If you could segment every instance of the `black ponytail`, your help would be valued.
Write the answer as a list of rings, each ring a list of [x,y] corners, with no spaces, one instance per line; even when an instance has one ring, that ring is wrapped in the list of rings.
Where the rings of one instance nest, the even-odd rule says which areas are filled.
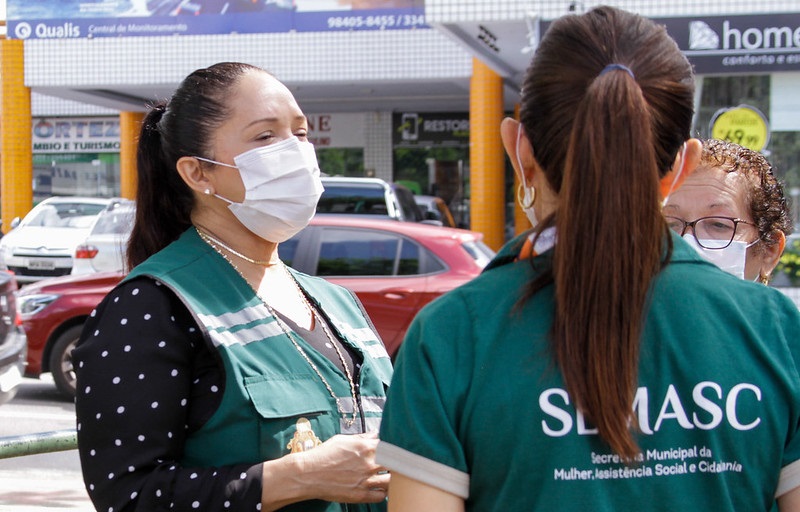
[[[137,208],[134,227],[128,244],[127,255],[128,268],[132,268],[163,248],[174,240],[191,225],[190,215],[194,202],[192,192],[182,179],[166,156],[159,125],[166,111],[166,103],[160,103],[153,106],[144,119],[139,138],[137,156],[137,169],[138,181],[136,199]]]

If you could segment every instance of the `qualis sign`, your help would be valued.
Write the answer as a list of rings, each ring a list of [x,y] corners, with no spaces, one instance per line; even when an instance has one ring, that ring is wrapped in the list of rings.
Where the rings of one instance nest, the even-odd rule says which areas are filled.
[[[744,72],[744,73],[800,70],[800,13],[777,14],[658,19],[654,21],[666,25],[667,30],[690,60],[699,74]]]

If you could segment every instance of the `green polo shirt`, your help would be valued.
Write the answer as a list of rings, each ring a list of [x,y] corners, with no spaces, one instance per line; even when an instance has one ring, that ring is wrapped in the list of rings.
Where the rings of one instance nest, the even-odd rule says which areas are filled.
[[[673,237],[674,250],[671,261],[653,283],[649,310],[642,335],[638,390],[632,409],[642,430],[637,439],[643,455],[637,463],[626,467],[597,434],[591,424],[576,410],[549,352],[548,336],[554,309],[552,285],[541,290],[518,311],[513,310],[523,287],[539,270],[549,268],[552,250],[537,257],[535,268],[529,260],[515,261],[519,240],[511,241],[483,275],[428,305],[415,319],[401,348],[382,423],[378,461],[392,470],[465,498],[467,510],[486,511],[539,510],[579,511],[644,510],[769,510],[776,494],[800,486],[800,373],[800,314],[795,305],[777,290],[738,279],[705,261],[678,237]]]

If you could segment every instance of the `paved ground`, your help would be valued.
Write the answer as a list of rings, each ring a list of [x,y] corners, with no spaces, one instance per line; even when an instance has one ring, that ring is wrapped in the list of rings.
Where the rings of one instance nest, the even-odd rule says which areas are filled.
[[[93,508],[84,487],[81,476],[77,450],[61,451],[0,460],[0,512],[93,512]],[[0,407],[0,437],[4,438],[41,432],[58,431],[75,428],[74,404],[65,401],[55,390],[54,384],[50,378],[35,379],[25,378],[14,399]]]
[[[40,472],[31,475],[31,479],[25,479],[19,478],[19,474],[0,470],[0,512],[53,512],[57,511],[82,512],[90,512],[94,511],[80,477],[65,475],[61,472]],[[32,478],[36,478],[35,485]]]

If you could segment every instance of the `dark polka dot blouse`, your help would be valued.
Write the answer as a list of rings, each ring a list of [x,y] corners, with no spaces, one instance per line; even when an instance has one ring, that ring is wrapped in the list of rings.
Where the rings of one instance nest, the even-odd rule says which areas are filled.
[[[138,278],[120,285],[104,299],[86,323],[78,346],[72,354],[77,376],[76,409],[80,460],[87,490],[97,510],[101,512],[141,511],[257,511],[261,509],[261,465],[242,465],[207,468],[182,467],[179,463],[187,434],[203,425],[219,406],[224,380],[217,354],[208,348],[192,315],[170,290],[149,278]]]

